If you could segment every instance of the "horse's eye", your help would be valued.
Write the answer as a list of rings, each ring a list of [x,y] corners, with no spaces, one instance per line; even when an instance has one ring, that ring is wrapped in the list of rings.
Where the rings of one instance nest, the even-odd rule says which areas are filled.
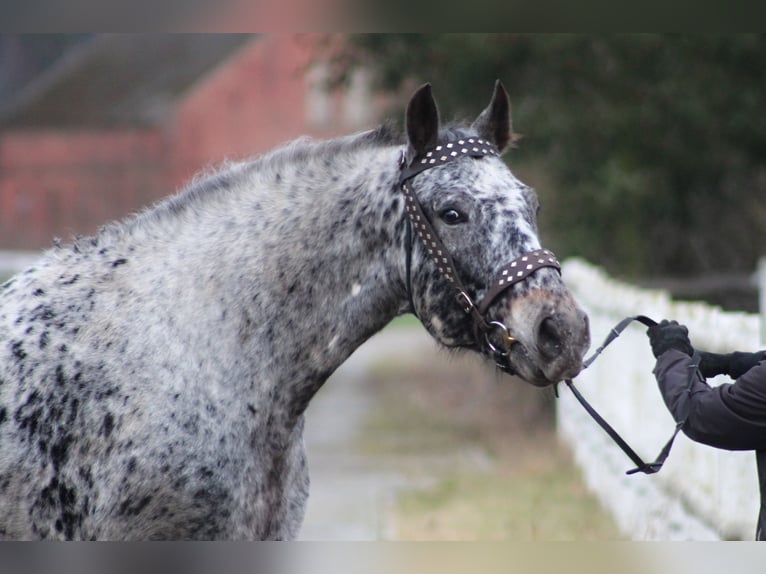
[[[455,225],[467,221],[467,217],[463,214],[454,208],[447,208],[440,212],[439,216],[443,221],[449,225]]]

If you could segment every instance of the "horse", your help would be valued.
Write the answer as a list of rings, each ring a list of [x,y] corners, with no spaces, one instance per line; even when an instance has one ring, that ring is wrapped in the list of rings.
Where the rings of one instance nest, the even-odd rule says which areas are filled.
[[[430,85],[424,85],[408,100],[403,131],[389,125],[325,141],[302,138],[260,156],[226,164],[193,180],[186,188],[140,212],[104,226],[95,234],[52,245],[35,263],[0,286],[0,537],[7,539],[120,540],[290,540],[298,535],[310,489],[303,442],[304,412],[317,390],[357,347],[399,315],[413,312],[440,346],[480,353],[533,385],[546,386],[577,374],[590,339],[587,318],[563,283],[553,257],[493,298],[478,318],[477,306],[505,262],[539,254],[536,193],[516,178],[499,156],[513,141],[508,93],[498,81],[490,102],[472,124],[442,125]],[[436,164],[427,158],[443,148],[445,155]],[[437,233],[440,243],[431,245],[430,232]]]

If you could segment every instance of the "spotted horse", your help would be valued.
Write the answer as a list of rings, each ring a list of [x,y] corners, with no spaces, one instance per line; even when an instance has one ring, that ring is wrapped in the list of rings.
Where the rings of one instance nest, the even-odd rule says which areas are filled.
[[[534,385],[545,386],[577,375],[589,340],[587,319],[562,281],[554,256],[541,249],[536,225],[537,199],[532,189],[518,180],[499,156],[512,140],[508,95],[498,81],[490,104],[471,125],[442,126],[429,84],[419,89],[407,104],[405,135],[388,126],[327,141],[300,139],[270,153],[200,176],[181,192],[128,219],[105,226],[95,235],[52,247],[35,264],[0,286],[0,537],[7,539],[151,540],[156,539],[294,539],[299,532],[310,486],[303,443],[304,413],[314,394],[358,346],[400,314],[414,313],[441,346],[477,351]]]

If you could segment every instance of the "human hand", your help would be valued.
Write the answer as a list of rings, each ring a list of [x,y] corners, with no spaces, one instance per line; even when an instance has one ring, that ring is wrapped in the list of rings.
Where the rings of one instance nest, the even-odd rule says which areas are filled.
[[[731,353],[730,366],[727,374],[733,379],[737,379],[766,358],[766,351],[761,351],[753,353],[743,352],[737,352]]]
[[[720,354],[702,351],[700,353],[700,357],[699,372],[706,378],[710,378],[722,374],[728,374],[729,372],[731,359],[731,354]]]
[[[722,374],[728,375],[735,380],[755,366],[766,357],[766,350],[753,353],[741,352],[736,352],[725,354],[720,354],[705,352],[700,353],[701,356],[699,369],[703,376],[707,378]]]
[[[690,356],[695,352],[691,344],[688,335],[688,330],[684,325],[680,325],[677,321],[662,320],[659,324],[651,326],[647,329],[647,333],[653,353],[656,358],[671,349],[676,349]]]

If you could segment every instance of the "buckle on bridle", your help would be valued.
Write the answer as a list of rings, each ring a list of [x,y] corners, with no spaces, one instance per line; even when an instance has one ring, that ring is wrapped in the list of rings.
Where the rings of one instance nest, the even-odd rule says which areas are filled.
[[[471,314],[475,308],[475,304],[468,294],[464,291],[460,290],[456,296],[456,300],[466,314]]]

